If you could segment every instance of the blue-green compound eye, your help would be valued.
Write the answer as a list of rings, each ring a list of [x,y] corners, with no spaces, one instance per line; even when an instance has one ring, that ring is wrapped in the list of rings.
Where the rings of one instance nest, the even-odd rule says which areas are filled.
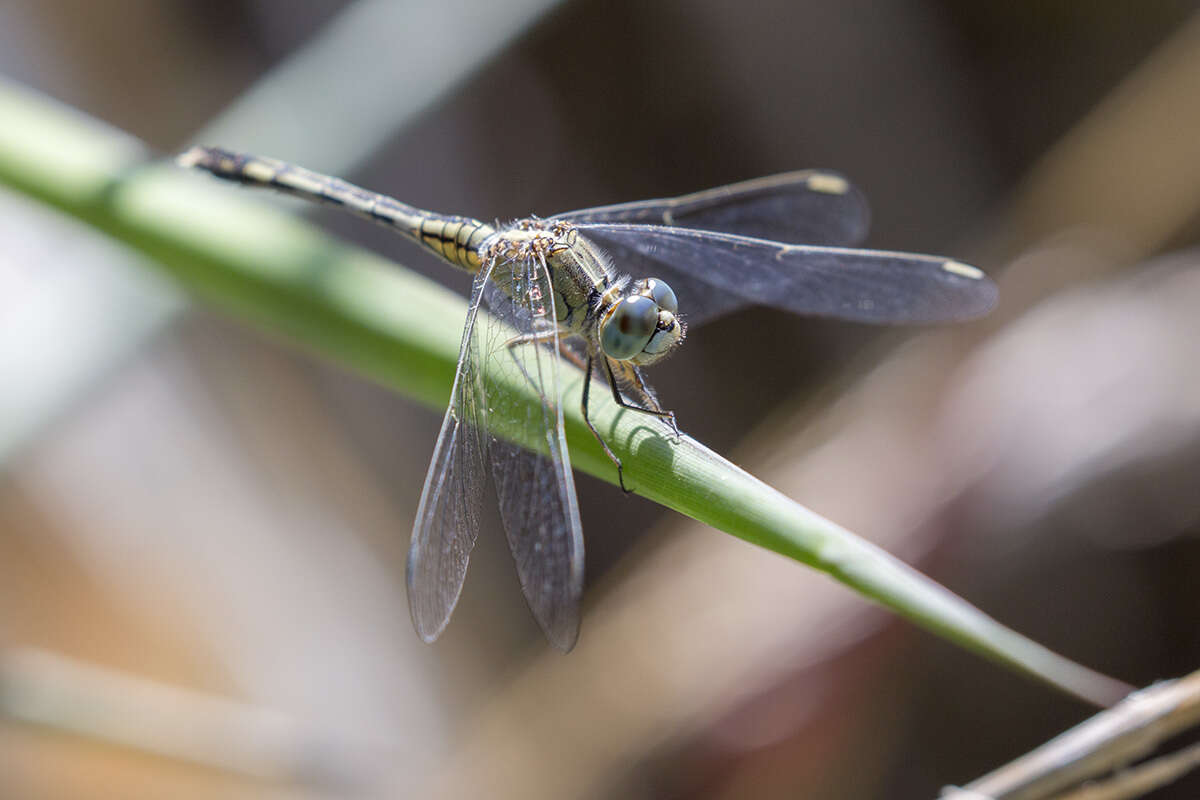
[[[634,294],[626,297],[617,304],[602,324],[600,338],[601,347],[607,356],[618,360],[627,360],[641,352],[655,332],[658,319],[658,304],[649,297]]]
[[[649,295],[657,304],[660,308],[674,314],[678,313],[678,302],[675,294],[668,284],[659,279],[653,278],[644,279],[641,283],[644,288],[643,293]]]

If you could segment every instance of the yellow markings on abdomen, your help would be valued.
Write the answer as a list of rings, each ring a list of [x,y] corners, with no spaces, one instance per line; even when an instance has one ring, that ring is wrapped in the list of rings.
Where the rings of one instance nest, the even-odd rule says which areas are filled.
[[[458,238],[464,226],[463,220],[446,223],[443,228],[443,243],[442,247],[444,256],[448,259],[461,264],[463,259],[464,254],[462,246]]]
[[[490,229],[473,220],[462,218],[449,218],[430,216],[422,218],[416,234],[421,244],[436,255],[450,263],[473,272],[477,271],[482,262],[477,248]]]

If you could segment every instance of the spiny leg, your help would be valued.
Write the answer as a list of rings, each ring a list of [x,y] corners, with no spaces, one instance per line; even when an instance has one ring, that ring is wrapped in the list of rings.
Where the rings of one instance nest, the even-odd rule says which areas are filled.
[[[604,355],[604,360],[613,396],[616,403],[623,408],[652,415],[664,420],[672,429],[675,439],[678,440],[680,433],[675,418],[675,412],[658,408],[649,408],[626,401],[622,395],[609,358]],[[658,406],[656,402],[646,386],[639,372],[633,368],[633,374],[637,382],[637,388],[647,400]]]
[[[680,433],[677,423],[674,410],[664,410],[660,407],[655,411],[650,411],[650,413],[657,413],[661,418],[665,419],[672,429],[675,441],[679,443]],[[631,370],[637,383],[638,388],[644,395],[652,400],[658,406],[657,398],[653,395],[645,383],[640,370],[636,367]]]
[[[591,421],[589,413],[589,391],[593,366],[593,358],[590,354],[586,359],[585,378],[581,396],[581,409],[584,420],[588,427],[602,447],[607,455],[617,468],[619,483],[620,487],[624,493],[629,494],[633,491],[626,487],[623,480],[623,464],[600,434]]]

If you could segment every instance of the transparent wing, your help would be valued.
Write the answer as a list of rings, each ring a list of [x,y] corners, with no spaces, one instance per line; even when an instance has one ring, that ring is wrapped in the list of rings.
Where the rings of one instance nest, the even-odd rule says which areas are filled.
[[[559,329],[555,322],[554,295],[544,260],[535,259],[499,267],[484,295],[493,311],[487,341],[489,381],[519,387],[531,387],[541,402],[532,403],[508,390],[489,393],[490,430],[495,434],[489,443],[492,467],[503,525],[528,605],[552,645],[567,652],[575,645],[578,634],[584,573],[584,552],[581,526],[563,424],[559,354]],[[537,443],[536,453],[509,440]],[[514,327],[521,339],[514,339]]]
[[[495,266],[487,263],[476,277],[466,319],[452,393],[424,485],[411,540],[407,570],[407,586],[410,611],[417,633],[428,643],[436,639],[445,628],[461,593],[470,555],[477,539],[488,443],[483,343],[476,327],[483,293]]]
[[[869,210],[863,195],[840,174],[821,170],[804,170],[766,177],[720,187],[675,198],[650,200],[578,210],[554,216],[577,223],[615,223],[663,225],[720,232],[784,242],[834,246],[854,246],[865,238],[869,225]]]
[[[694,325],[751,303],[770,306],[801,314],[824,316],[869,323],[929,323],[967,320],[987,313],[996,303],[997,288],[979,269],[942,257],[882,251],[786,244],[717,232],[651,225],[578,223],[579,232],[609,251],[619,269],[665,280],[677,294],[682,317]]]

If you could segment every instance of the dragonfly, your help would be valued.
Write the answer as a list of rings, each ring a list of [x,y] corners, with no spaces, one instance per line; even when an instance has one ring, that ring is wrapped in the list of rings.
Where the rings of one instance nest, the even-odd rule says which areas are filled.
[[[680,435],[673,413],[662,406],[641,371],[680,348],[690,327],[754,304],[802,314],[879,324],[956,322],[985,315],[996,303],[997,288],[980,269],[945,257],[855,248],[866,236],[870,216],[863,196],[843,175],[822,169],[788,172],[677,197],[604,206],[501,224],[422,210],[338,179],[278,160],[211,147],[193,147],[176,161],[245,186],[260,187],[341,208],[390,228],[443,261],[474,275],[453,387],[421,495],[407,563],[407,591],[414,628],[427,643],[444,631],[461,593],[478,530],[488,467],[499,499],[500,516],[526,601],[549,642],[566,653],[577,643],[584,578],[584,542],[564,429],[561,361],[572,363],[585,371],[580,401],[584,420],[614,464],[624,489],[623,465],[589,418],[589,389],[594,375],[606,383],[619,406],[660,419],[666,435]],[[521,402],[494,390],[496,374],[515,377],[533,390],[535,402]],[[515,442],[536,443],[536,451]]]

